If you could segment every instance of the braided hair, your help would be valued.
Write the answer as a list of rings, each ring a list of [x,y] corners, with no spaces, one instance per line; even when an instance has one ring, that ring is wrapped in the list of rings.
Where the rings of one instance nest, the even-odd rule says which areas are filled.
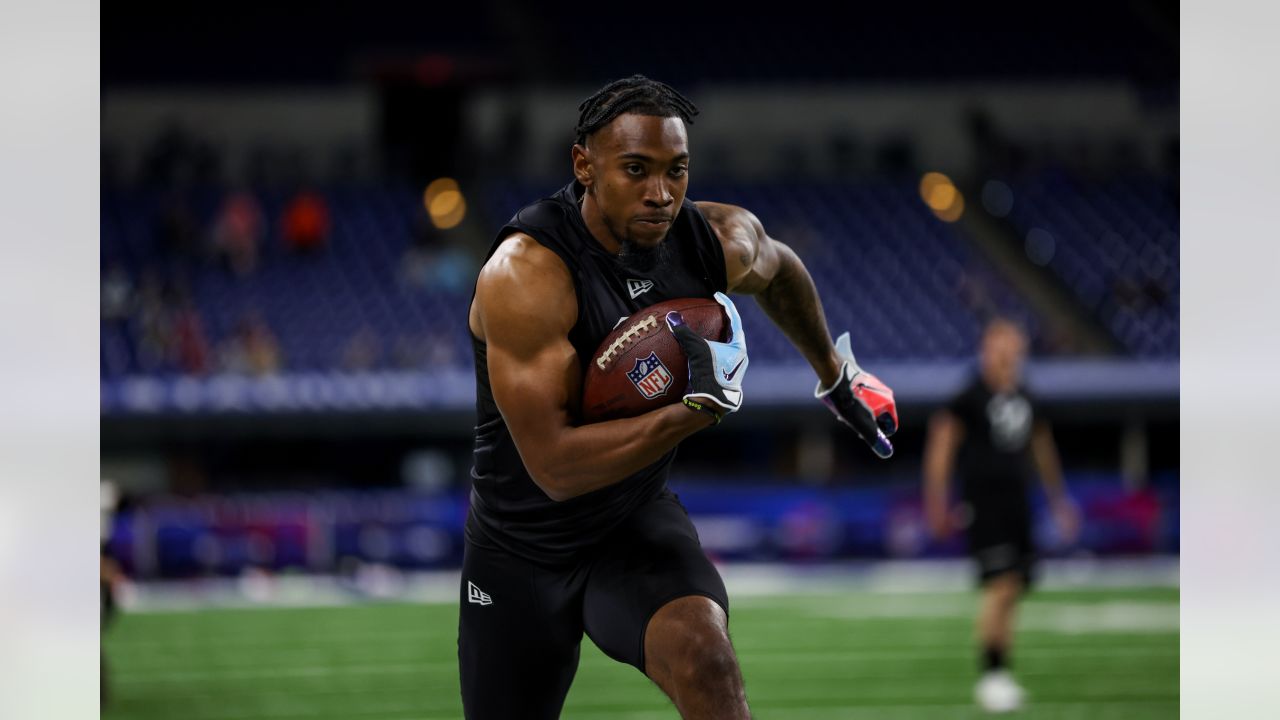
[[[605,126],[618,116],[627,112],[656,117],[680,117],[686,125],[691,125],[699,111],[693,103],[667,84],[638,74],[611,82],[579,104],[580,117],[575,130],[578,145],[585,145],[587,136]]]

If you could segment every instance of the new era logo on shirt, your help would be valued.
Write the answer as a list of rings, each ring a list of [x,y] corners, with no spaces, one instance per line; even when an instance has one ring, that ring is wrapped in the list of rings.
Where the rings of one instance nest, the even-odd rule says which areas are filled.
[[[632,279],[627,279],[627,288],[631,298],[634,299],[653,288],[654,283],[648,280]]]
[[[489,595],[481,590],[472,582],[468,580],[468,602],[484,606],[492,604],[492,601]]]

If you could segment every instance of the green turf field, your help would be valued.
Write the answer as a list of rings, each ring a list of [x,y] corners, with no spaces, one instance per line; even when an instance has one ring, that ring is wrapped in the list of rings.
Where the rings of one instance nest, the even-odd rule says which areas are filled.
[[[366,720],[399,720],[461,717],[455,661],[456,608],[449,605],[368,604],[333,608],[232,610],[124,615],[103,640],[111,666],[114,699],[103,717],[109,720],[139,719],[230,720],[312,718]],[[750,703],[757,718],[979,718],[970,703],[976,673],[970,617],[977,601],[973,594],[849,594],[735,597],[730,626],[741,659]],[[1137,720],[1178,717],[1178,590],[1036,592],[1025,602],[1014,659],[1017,675],[1029,691],[1030,707],[1015,717]],[[676,713],[664,696],[633,668],[611,662],[586,640],[581,665],[565,706],[564,718],[676,718]]]

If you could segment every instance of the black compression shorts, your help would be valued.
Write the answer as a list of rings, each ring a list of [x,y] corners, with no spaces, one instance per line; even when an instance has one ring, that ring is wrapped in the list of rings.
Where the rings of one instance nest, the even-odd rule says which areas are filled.
[[[473,720],[517,718],[557,718],[577,668],[581,637],[584,631],[606,655],[644,671],[644,632],[653,613],[672,600],[687,596],[707,596],[728,611],[727,594],[721,577],[703,552],[691,521],[676,497],[667,492],[633,512],[590,553],[572,564],[554,567],[533,564],[496,548],[466,544],[461,582],[459,639],[458,644],[462,695],[466,718]]]

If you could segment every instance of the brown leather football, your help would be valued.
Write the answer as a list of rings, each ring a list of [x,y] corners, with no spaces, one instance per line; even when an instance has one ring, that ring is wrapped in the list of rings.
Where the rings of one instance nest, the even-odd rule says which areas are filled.
[[[727,341],[729,323],[722,307],[712,298],[680,298],[656,304],[636,312],[620,323],[603,341],[591,358],[583,383],[582,399],[583,421],[588,423],[639,415],[680,400],[686,392],[688,377],[687,357],[664,320],[668,312],[678,310],[689,327],[703,337],[722,342]]]

